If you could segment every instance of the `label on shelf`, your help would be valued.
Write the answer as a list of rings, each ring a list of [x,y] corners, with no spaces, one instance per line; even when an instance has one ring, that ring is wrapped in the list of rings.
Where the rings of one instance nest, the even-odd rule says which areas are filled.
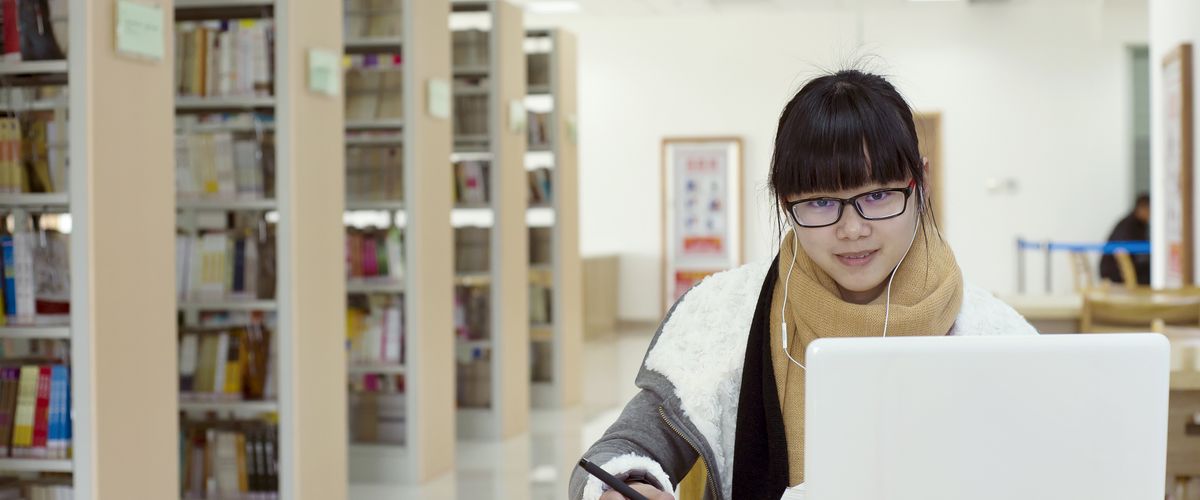
[[[341,59],[338,52],[322,49],[310,49],[308,55],[308,79],[309,89],[316,93],[336,98],[340,92]]]
[[[429,80],[427,93],[428,101],[428,109],[431,116],[442,119],[449,119],[451,111],[451,84],[444,79],[435,78]]]
[[[128,0],[120,0],[118,3],[115,23],[116,39],[116,49],[118,53],[148,60],[160,61],[164,58],[165,35],[164,29],[165,17],[161,6],[146,4]]]

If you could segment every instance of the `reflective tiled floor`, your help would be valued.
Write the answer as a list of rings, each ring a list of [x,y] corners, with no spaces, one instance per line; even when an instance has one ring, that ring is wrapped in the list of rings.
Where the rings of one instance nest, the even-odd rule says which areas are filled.
[[[633,380],[652,335],[650,327],[586,341],[584,345],[584,401],[581,407],[564,410],[534,411],[531,417],[530,433],[504,442],[463,442],[458,445],[456,471],[434,482],[418,487],[402,487],[391,485],[351,484],[349,491],[351,500],[414,499],[431,500],[490,500],[513,499],[560,500],[565,498],[571,468],[584,449],[597,439],[617,417],[623,404],[637,392]]]

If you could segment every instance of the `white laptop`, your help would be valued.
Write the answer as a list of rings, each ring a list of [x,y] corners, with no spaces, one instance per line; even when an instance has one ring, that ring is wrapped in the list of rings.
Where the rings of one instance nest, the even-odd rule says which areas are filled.
[[[824,339],[812,343],[807,351],[806,423],[806,500],[1160,500],[1164,497],[1170,354],[1167,339],[1155,334],[955,337]]]

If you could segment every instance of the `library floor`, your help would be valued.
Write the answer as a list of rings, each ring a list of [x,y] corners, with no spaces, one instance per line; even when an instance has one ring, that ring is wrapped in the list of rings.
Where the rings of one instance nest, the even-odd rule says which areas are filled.
[[[557,500],[565,498],[572,465],[585,448],[597,439],[618,416],[624,403],[637,392],[633,381],[653,332],[648,328],[624,332],[602,339],[584,341],[584,362],[584,380],[584,402],[581,408],[559,411],[544,410],[532,412],[531,433],[500,443],[459,443],[457,451],[458,463],[456,473],[421,487],[400,487],[388,485],[352,484],[349,490],[350,500],[418,499],[429,500],[491,500],[512,499]]]

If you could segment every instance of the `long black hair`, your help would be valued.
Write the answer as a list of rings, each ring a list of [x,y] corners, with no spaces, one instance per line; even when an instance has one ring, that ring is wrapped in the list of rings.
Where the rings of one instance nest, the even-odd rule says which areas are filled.
[[[884,183],[914,180],[919,188],[924,188],[925,171],[917,144],[917,127],[913,125],[912,110],[888,80],[876,75],[856,70],[844,70],[812,80],[793,97],[779,117],[779,128],[775,135],[775,150],[770,163],[770,188],[776,200],[782,202],[787,195],[857,188],[871,182]]]
[[[919,193],[923,193],[926,177],[911,108],[893,85],[881,76],[851,69],[819,77],[808,82],[788,103],[780,116],[770,170],[770,187],[778,207],[787,196],[822,191],[838,191],[875,183],[881,184],[914,180]],[[920,194],[916,205],[928,221],[932,219],[926,197]]]

